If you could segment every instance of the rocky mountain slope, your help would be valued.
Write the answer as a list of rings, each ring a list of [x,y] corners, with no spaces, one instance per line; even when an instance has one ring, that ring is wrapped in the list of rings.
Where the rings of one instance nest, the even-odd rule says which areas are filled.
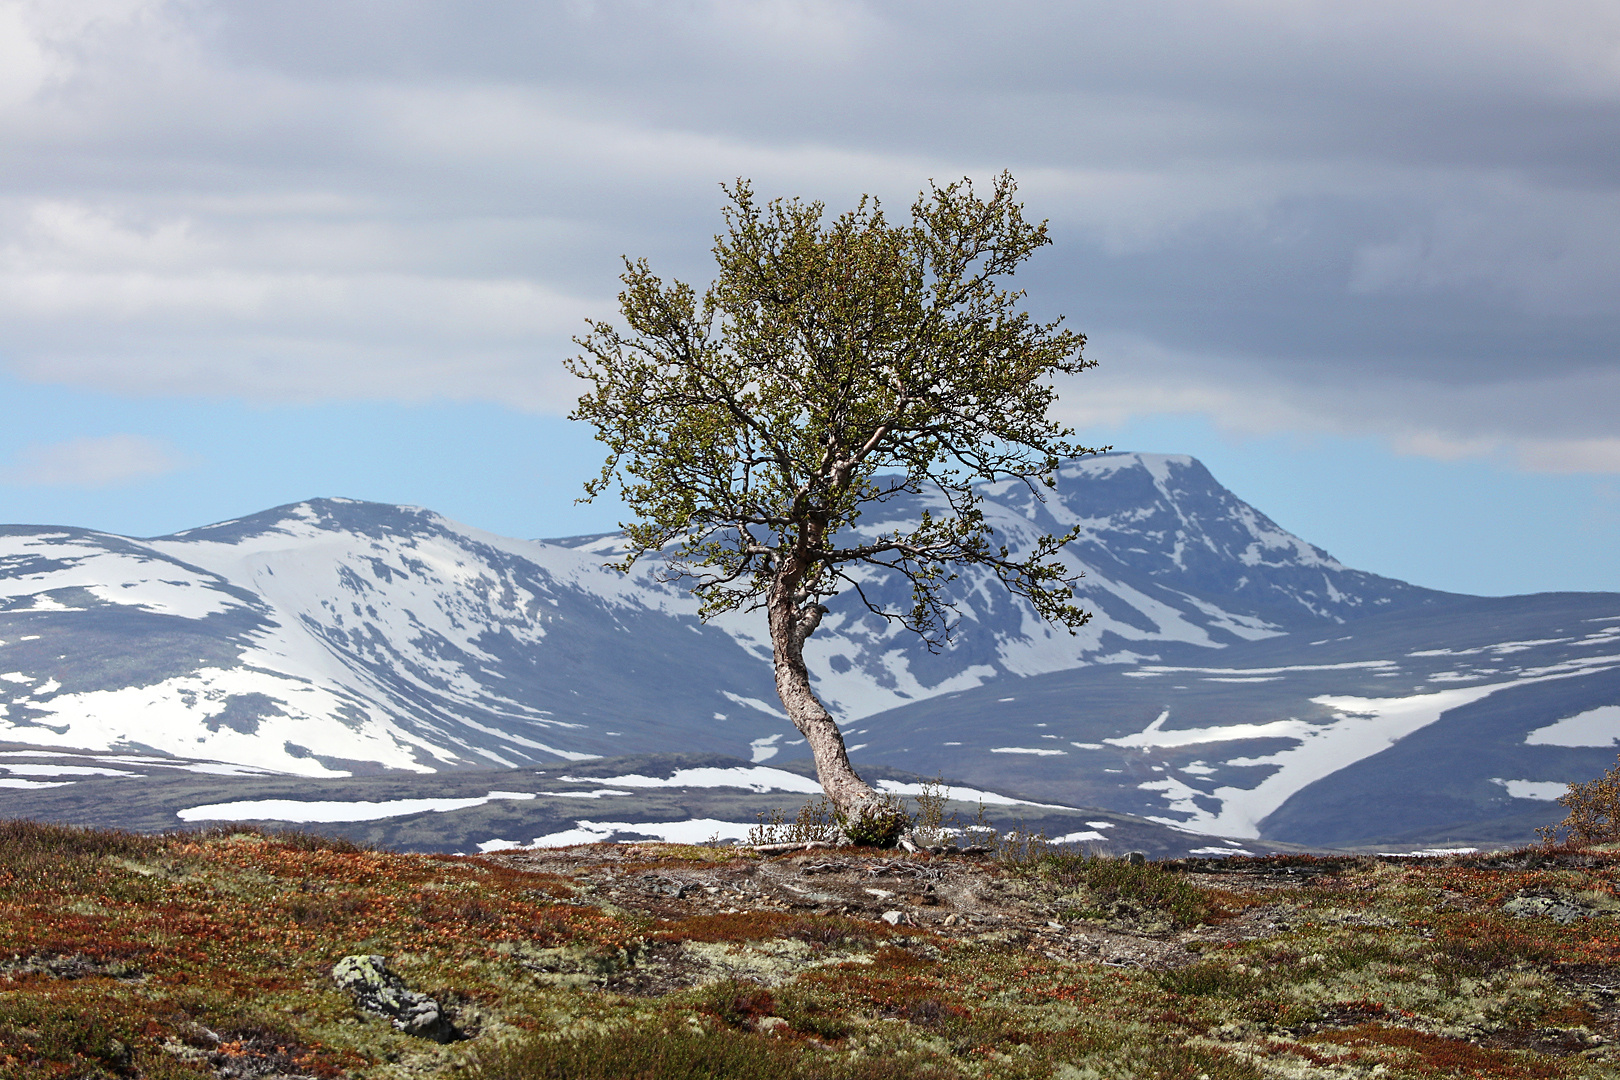
[[[1320,636],[1298,634],[1245,644],[1180,662],[1076,668],[960,692],[865,719],[852,730],[865,759],[926,774],[945,768],[968,783],[1027,793],[1032,798],[1101,807],[1225,836],[1328,846],[1391,843],[1418,845],[1521,843],[1564,812],[1553,803],[1569,782],[1594,778],[1614,763],[1620,736],[1620,595],[1600,593],[1457,599],[1440,608],[1409,609],[1346,623]]]

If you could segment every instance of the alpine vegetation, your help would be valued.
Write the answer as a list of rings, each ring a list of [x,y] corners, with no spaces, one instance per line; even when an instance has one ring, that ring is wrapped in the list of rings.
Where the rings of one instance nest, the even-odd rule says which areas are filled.
[[[763,607],[768,622],[777,695],[813,753],[820,782],[847,828],[879,835],[896,815],[852,768],[839,727],[812,687],[803,650],[839,592],[853,589],[867,609],[939,646],[951,633],[954,609],[945,589],[960,564],[983,566],[1045,618],[1073,628],[1085,623],[1059,550],[1077,534],[1043,535],[1016,553],[994,536],[973,483],[1014,480],[1039,495],[1065,460],[1097,451],[1068,442],[1073,433],[1051,418],[1052,376],[1085,371],[1083,334],[1031,319],[1005,281],[1049,239],[1045,225],[1025,221],[1012,176],[1002,173],[985,199],[966,180],[919,194],[908,224],[891,224],[872,197],[826,224],[823,203],[780,199],[761,205],[744,179],[727,189],[726,233],[716,238],[717,277],[701,296],[690,285],[658,279],[644,260],[626,262],[620,304],[627,331],[594,320],[569,368],[590,385],[571,417],[591,423],[610,452],[601,473],[585,486],[590,499],[617,486],[633,515],[622,569],[657,552],[665,579],[684,583],[701,600],[703,617]],[[868,590],[875,574],[910,584],[905,600]],[[876,531],[853,529],[864,514],[881,520]]]

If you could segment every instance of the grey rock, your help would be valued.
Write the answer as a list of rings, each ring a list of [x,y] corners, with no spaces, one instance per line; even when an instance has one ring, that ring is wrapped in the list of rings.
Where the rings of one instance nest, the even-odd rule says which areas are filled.
[[[644,889],[656,895],[666,896],[677,899],[684,899],[693,892],[693,887],[689,884],[662,878],[647,878],[644,882]]]
[[[385,956],[356,954],[343,957],[332,968],[332,978],[353,995],[359,1008],[388,1018],[396,1029],[411,1035],[443,1044],[463,1038],[438,1003],[424,994],[410,990],[399,976],[387,969]]]
[[[1570,924],[1582,918],[1590,917],[1592,912],[1580,905],[1557,897],[1533,895],[1516,897],[1502,905],[1505,913],[1520,918],[1545,917],[1561,924]]]

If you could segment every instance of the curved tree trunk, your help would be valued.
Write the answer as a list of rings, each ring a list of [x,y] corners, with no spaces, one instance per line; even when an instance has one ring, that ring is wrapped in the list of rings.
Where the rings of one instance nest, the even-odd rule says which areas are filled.
[[[803,644],[818,625],[826,609],[815,603],[801,604],[792,594],[790,586],[779,577],[767,601],[777,691],[789,718],[804,736],[812,752],[823,791],[842,815],[854,816],[861,805],[876,798],[878,794],[856,774],[850,762],[839,726],[814,694],[803,658]]]

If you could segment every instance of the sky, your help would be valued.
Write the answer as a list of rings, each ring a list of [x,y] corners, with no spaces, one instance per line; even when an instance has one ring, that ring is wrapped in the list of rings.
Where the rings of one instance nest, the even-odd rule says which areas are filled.
[[[1198,456],[1236,494],[1349,565],[1437,588],[1484,594],[1620,588],[1620,4],[1601,2],[1210,0],[1160,3],[742,0],[479,0],[0,0],[0,522],[70,525],[153,536],[324,494],[421,505],[490,531],[533,538],[610,531],[622,508],[574,503],[601,456],[588,431],[564,418],[580,390],[561,367],[586,319],[614,317],[621,256],[646,257],[660,275],[706,284],[725,182],[747,176],[760,194],[820,199],[837,212],[868,192],[899,214],[928,183],[1013,172],[1029,216],[1048,219],[1053,240],[1018,277],[1033,311],[1084,331],[1097,368],[1061,384],[1058,410],[1088,444]]]

